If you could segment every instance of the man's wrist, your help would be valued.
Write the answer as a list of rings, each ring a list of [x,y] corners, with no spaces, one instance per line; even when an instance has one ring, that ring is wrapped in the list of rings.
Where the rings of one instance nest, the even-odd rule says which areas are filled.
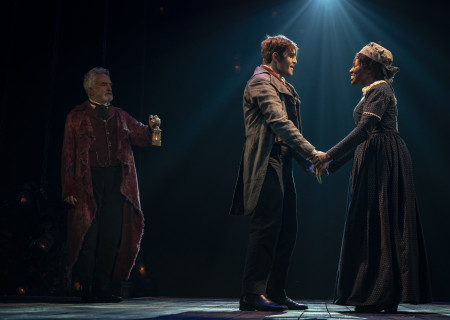
[[[312,155],[306,160],[310,161],[315,157],[317,153],[318,153],[316,149],[315,148],[312,152]]]

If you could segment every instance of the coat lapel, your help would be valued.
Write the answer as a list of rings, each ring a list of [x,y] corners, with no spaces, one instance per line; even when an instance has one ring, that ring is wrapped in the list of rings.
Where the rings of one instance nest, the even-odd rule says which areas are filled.
[[[258,66],[255,70],[253,76],[263,73],[266,73],[270,75],[270,81],[271,83],[275,88],[278,92],[289,95],[295,97],[282,82],[265,69],[260,66]],[[292,87],[292,86],[288,84],[291,89]]]

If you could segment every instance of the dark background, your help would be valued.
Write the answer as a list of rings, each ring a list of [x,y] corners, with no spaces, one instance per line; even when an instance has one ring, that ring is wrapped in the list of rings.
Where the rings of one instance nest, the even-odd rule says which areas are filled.
[[[290,81],[298,90],[302,103],[303,134],[319,149],[327,150],[353,128],[352,110],[361,97],[360,87],[350,87],[348,73],[355,53],[370,41],[379,42],[393,52],[394,62],[401,70],[394,83],[399,104],[399,128],[413,158],[419,204],[428,252],[435,301],[450,301],[450,235],[449,184],[448,77],[449,27],[442,1],[358,1],[354,0],[240,1],[120,1],[116,0],[86,1],[2,1],[0,14],[1,40],[1,80],[0,146],[1,158],[1,269],[4,281],[0,293],[11,293],[15,287],[28,281],[28,290],[44,285],[49,291],[48,273],[61,274],[64,248],[64,207],[60,200],[60,157],[65,117],[72,108],[86,99],[82,84],[83,74],[96,65],[110,69],[116,104],[144,123],[150,113],[162,118],[163,146],[135,150],[142,206],[147,221],[139,259],[146,267],[152,286],[148,294],[168,296],[211,297],[238,297],[246,247],[248,219],[228,216],[243,143],[242,96],[245,83],[260,62],[260,43],[266,35],[284,34],[300,45],[299,63]],[[350,163],[319,185],[296,164],[294,172],[298,196],[299,232],[288,288],[289,296],[305,299],[332,299],[333,289],[344,221]],[[53,241],[53,249],[38,254],[33,246],[44,234]],[[29,196],[30,204],[20,206],[21,193]]]

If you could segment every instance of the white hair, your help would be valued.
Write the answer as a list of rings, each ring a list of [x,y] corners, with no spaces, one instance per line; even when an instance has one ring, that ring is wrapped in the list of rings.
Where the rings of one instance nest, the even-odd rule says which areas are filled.
[[[110,76],[109,71],[110,70],[100,67],[96,67],[94,68],[93,68],[85,74],[83,84],[85,90],[88,95],[89,95],[88,90],[88,88],[92,88],[94,84],[94,80],[96,75],[99,74],[104,74],[108,76],[109,77]]]

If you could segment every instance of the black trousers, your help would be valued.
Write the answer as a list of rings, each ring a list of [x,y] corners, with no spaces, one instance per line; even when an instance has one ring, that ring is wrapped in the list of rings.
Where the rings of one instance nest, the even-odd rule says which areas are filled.
[[[120,243],[122,228],[124,198],[120,191],[121,179],[121,166],[115,167],[91,168],[92,179],[94,195],[97,206],[97,212],[92,224],[87,233],[75,267],[75,272],[79,278],[84,290],[92,290],[95,292],[104,292],[108,291],[117,252]]]
[[[243,279],[243,294],[266,294],[270,297],[284,297],[286,280],[293,250],[295,245],[297,231],[296,194],[292,174],[291,150],[285,145],[278,143],[272,147],[266,175],[256,209],[250,220],[250,233]]]

